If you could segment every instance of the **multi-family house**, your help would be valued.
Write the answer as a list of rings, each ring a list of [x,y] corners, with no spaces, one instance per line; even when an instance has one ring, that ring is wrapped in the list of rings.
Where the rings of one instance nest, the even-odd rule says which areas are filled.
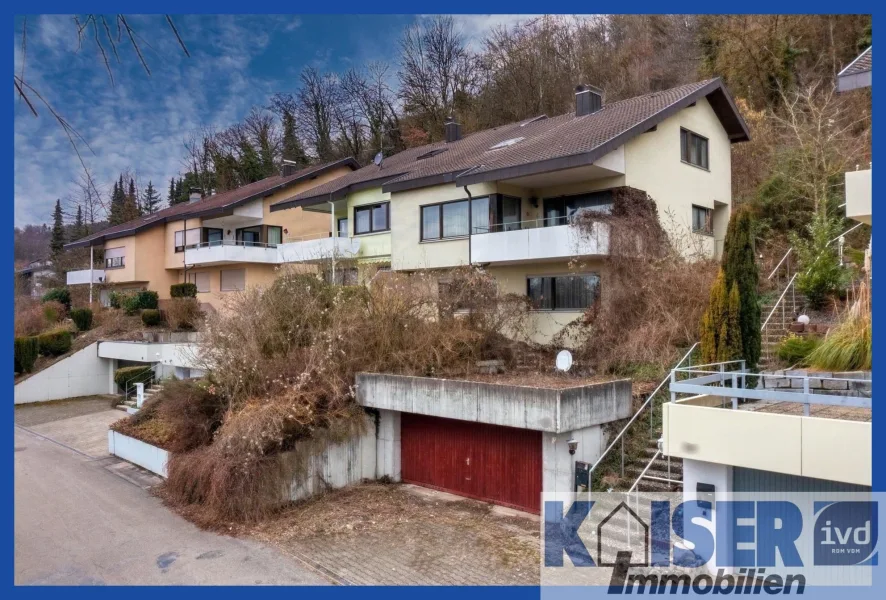
[[[271,212],[271,206],[279,201],[316,186],[325,184],[354,171],[359,165],[349,158],[298,170],[294,165],[285,164],[281,173],[230,191],[202,198],[199,190],[193,192],[191,200],[110,228],[68,244],[65,248],[88,247],[101,249],[105,264],[67,273],[67,284],[101,284],[101,301],[107,303],[110,290],[148,289],[157,291],[161,300],[169,298],[171,284],[189,282],[196,283],[199,302],[219,307],[226,293],[266,284],[273,280],[277,266],[287,261],[285,248],[306,241],[320,246],[339,241],[330,239],[331,221],[322,215],[303,211]]]
[[[578,234],[569,226],[572,216],[583,210],[608,211],[618,190],[631,188],[645,192],[656,202],[662,223],[676,235],[679,228],[710,256],[720,254],[731,207],[731,145],[748,139],[748,130],[731,97],[718,78],[606,104],[601,90],[586,85],[576,88],[574,111],[554,117],[541,116],[462,136],[459,124],[450,119],[445,125],[445,141],[403,151],[324,184],[293,195],[271,206],[272,215],[294,209],[326,214],[335,221],[334,236],[347,239],[356,261],[382,263],[397,271],[440,269],[464,265],[481,265],[496,278],[504,291],[529,295],[535,306],[535,338],[545,342],[593,303],[606,283],[605,260],[609,249],[607,228],[588,236]]]

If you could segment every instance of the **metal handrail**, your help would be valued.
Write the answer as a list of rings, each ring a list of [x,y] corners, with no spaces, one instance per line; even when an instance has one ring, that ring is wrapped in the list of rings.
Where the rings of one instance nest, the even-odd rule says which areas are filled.
[[[159,363],[155,363],[151,365],[150,370],[139,375],[137,375],[124,382],[124,400],[129,398],[130,387],[138,383],[144,383],[153,380],[156,375],[156,368]]]
[[[574,219],[574,215],[564,216],[540,218],[494,224],[483,226],[472,226],[472,234],[477,235],[489,233],[493,233],[531,229],[553,226],[564,226],[571,225]],[[607,213],[604,211],[595,211]]]
[[[254,247],[271,248],[275,248],[280,244],[273,244],[261,242],[251,242],[240,240],[219,240],[215,241],[203,242],[197,244],[191,245],[187,247],[188,250],[208,247],[229,246]]]
[[[328,232],[320,232],[320,233],[304,235],[305,236],[286,236],[285,243],[291,243],[295,242],[308,241],[316,239],[323,239],[335,237],[347,238],[347,236],[335,236]]]
[[[761,331],[764,329],[775,312],[778,308],[787,293],[792,287],[795,280],[799,273],[795,273],[791,278],[788,283],[785,287],[782,293],[765,320],[761,327]]]
[[[628,428],[636,421],[640,414],[650,403],[665,384],[670,381],[671,375],[670,372],[648,397],[634,415],[613,440],[600,456],[591,468],[588,475],[588,483],[591,487],[593,474],[595,470],[620,439],[622,446],[622,477],[624,466],[623,454],[624,444],[624,436]],[[684,356],[678,362],[675,368],[679,368],[683,361],[688,358],[699,344],[699,342],[695,342]]]
[[[771,280],[781,266],[793,251],[795,249],[791,246],[770,274],[766,280]]]

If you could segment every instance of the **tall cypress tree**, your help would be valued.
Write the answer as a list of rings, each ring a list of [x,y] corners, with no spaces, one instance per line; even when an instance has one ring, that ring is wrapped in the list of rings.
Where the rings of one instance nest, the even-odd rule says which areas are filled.
[[[761,356],[761,320],[759,300],[757,288],[759,274],[755,258],[753,217],[749,209],[741,208],[733,214],[728,226],[724,244],[724,250],[721,264],[727,289],[737,285],[740,300],[739,323],[741,332],[742,354],[749,369],[755,369]]]
[[[124,222],[124,194],[122,190],[122,176],[121,178],[121,182],[115,182],[111,197],[109,215],[109,225],[117,225]]]
[[[65,235],[62,210],[60,200],[57,200],[53,214],[53,224],[50,241],[50,248],[52,257],[55,258],[63,251],[65,242]]]
[[[743,351],[739,319],[740,315],[740,302],[738,286],[734,284],[730,287],[726,285],[725,274],[721,268],[711,290],[708,308],[703,316],[701,330],[701,353],[703,363],[710,363],[742,359]]]
[[[82,209],[81,205],[78,205],[75,220],[73,227],[72,234],[72,240],[78,239],[86,235],[86,232],[82,214]]]

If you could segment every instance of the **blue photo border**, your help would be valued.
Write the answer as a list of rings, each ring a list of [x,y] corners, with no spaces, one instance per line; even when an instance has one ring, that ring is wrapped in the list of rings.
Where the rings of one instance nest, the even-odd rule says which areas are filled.
[[[115,1],[70,2],[37,0],[30,2],[13,1],[9,5],[11,15],[27,13],[66,13],[77,7],[85,12],[177,13],[228,13],[411,14],[416,12],[533,14],[543,10],[552,13],[623,12],[636,13],[706,13],[727,7],[697,0],[662,2],[640,1],[616,5],[617,11],[600,11],[599,5],[555,0],[541,3],[523,0],[503,1],[451,0],[444,5],[432,6],[396,0],[372,4],[350,0],[339,1],[333,5],[302,4],[290,2],[251,2],[247,4],[222,0],[210,4],[184,0],[147,2]],[[215,598],[238,597],[242,594],[270,597],[282,593],[293,593],[298,597],[342,598],[353,593],[370,599],[375,598],[414,600],[418,595],[429,600],[457,598],[464,600],[505,597],[511,600],[536,600],[542,592],[536,587],[438,588],[390,587],[347,588],[341,587],[308,587],[283,590],[259,587],[245,590],[229,587],[192,589],[172,586],[161,590],[164,598],[192,598],[196,595],[211,595]],[[12,396],[13,384],[11,376],[5,387],[10,393],[3,419],[9,436],[2,480],[3,526],[5,543],[1,546],[6,575],[4,585],[18,598],[42,598],[61,593],[68,597],[102,597],[104,593],[118,594],[98,588],[76,588],[14,587],[14,454],[11,447],[14,418]],[[729,7],[748,13],[847,13],[873,14],[877,23],[877,3],[871,1],[825,2],[814,0],[803,2],[762,2],[758,0],[746,0]],[[886,491],[886,460],[878,458],[886,455],[886,425],[875,404],[873,426],[873,491]],[[3,166],[10,196],[2,205],[2,212],[14,222],[14,118],[4,124]],[[2,357],[6,363],[12,362],[13,312],[13,282],[7,279],[0,297],[4,315]],[[878,577],[873,588],[857,589],[823,588],[807,591],[806,596],[827,597],[882,597],[883,577]],[[127,598],[156,598],[158,590],[147,587],[132,587],[125,590]],[[0,243],[10,266],[13,261],[13,237],[7,234]],[[581,591],[582,597],[606,597],[606,588],[586,588]],[[8,40],[6,66],[13,71],[13,45]],[[873,371],[879,373],[885,359],[875,351]],[[15,113],[14,95],[7,96],[7,116]],[[883,127],[878,119],[874,119],[874,147]],[[873,325],[875,346],[883,325],[876,318]],[[886,300],[880,300],[872,285],[874,313]],[[886,187],[874,176],[873,196]],[[882,103],[881,96],[874,94],[874,107]],[[873,236],[878,238],[878,229],[874,228]]]

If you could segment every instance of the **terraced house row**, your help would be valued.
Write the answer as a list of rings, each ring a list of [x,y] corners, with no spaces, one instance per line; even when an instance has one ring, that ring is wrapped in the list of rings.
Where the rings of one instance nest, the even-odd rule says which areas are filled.
[[[106,269],[92,272],[93,279],[119,288],[148,287],[168,298],[169,284],[186,280],[196,282],[201,300],[217,306],[226,292],[269,283],[278,263],[322,263],[332,257],[352,259],[347,263],[410,272],[471,264],[484,266],[504,291],[529,295],[535,306],[535,336],[544,342],[596,300],[606,284],[605,259],[610,246],[606,227],[581,236],[568,224],[578,211],[608,211],[621,190],[640,190],[656,201],[660,218],[687,231],[710,256],[720,253],[731,209],[731,144],[748,140],[748,130],[731,97],[718,78],[607,104],[602,91],[586,85],[576,88],[574,112],[552,117],[542,116],[462,136],[460,124],[450,119],[445,126],[445,141],[409,149],[361,168],[351,159],[295,171],[285,164],[283,174],[228,192],[170,208],[69,244],[102,246]],[[361,268],[340,268],[334,278],[345,283],[360,276]],[[89,283],[89,271],[69,272],[69,283]]]

